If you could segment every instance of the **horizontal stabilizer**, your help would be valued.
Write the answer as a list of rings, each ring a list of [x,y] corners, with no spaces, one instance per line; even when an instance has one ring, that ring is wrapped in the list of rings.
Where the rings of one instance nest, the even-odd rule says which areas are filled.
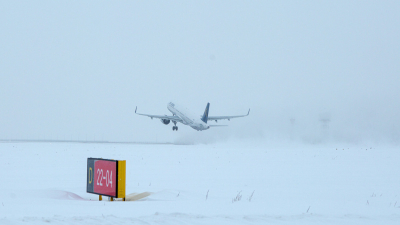
[[[224,127],[229,125],[209,125],[210,129],[212,127]]]

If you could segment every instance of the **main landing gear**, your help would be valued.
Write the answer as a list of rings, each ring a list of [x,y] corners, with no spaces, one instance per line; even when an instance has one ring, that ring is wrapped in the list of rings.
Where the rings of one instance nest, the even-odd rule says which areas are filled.
[[[177,122],[175,121],[171,121],[175,124],[174,125],[172,129],[174,132],[174,130],[178,131],[178,127],[176,126]]]

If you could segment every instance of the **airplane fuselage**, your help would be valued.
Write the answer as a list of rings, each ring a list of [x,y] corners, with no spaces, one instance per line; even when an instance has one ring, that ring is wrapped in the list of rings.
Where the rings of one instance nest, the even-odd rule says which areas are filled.
[[[170,102],[167,106],[168,110],[174,115],[179,117],[182,121],[182,124],[187,125],[191,127],[196,130],[200,131],[209,129],[209,126],[205,123],[202,120],[198,119],[191,118],[184,109],[182,109],[175,105],[174,103]]]

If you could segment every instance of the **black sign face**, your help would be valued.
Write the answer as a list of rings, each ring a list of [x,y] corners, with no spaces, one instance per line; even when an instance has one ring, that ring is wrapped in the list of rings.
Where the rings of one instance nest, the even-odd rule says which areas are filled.
[[[95,159],[91,158],[88,158],[87,163],[87,192],[89,193],[93,193],[94,191],[94,163]]]

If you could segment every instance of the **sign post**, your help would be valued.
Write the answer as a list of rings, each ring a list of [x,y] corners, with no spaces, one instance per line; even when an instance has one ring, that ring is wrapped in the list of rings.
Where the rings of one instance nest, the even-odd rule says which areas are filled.
[[[99,200],[102,201],[102,195],[110,197],[112,202],[114,198],[122,198],[125,202],[126,176],[126,160],[113,160],[97,158],[87,158],[87,193],[99,194]]]

